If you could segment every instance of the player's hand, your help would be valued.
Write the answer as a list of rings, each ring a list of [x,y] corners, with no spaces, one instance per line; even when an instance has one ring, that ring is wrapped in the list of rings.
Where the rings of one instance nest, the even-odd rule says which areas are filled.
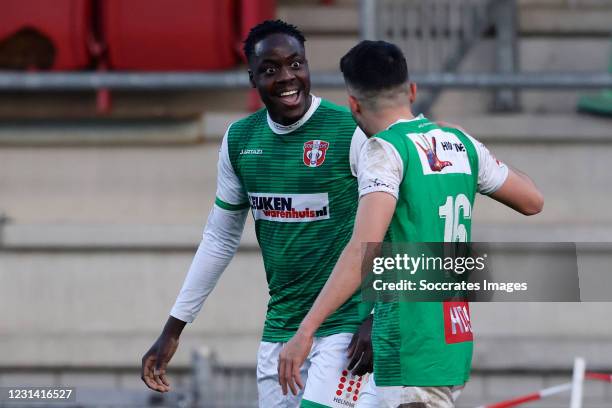
[[[160,392],[166,392],[170,391],[170,383],[167,377],[166,372],[167,366],[177,349],[179,344],[178,337],[169,336],[162,334],[152,346],[145,354],[142,359],[141,378],[150,389]]]
[[[365,319],[359,329],[354,335],[348,347],[348,357],[351,359],[347,368],[350,371],[355,375],[361,376],[367,373],[373,372],[373,353],[371,339],[371,335],[373,320],[373,316],[371,315]]]
[[[293,395],[298,395],[298,387],[303,390],[304,386],[300,374],[300,369],[311,349],[313,342],[313,337],[305,334],[298,330],[294,336],[289,342],[285,344],[279,356],[278,371],[279,382],[282,388],[283,395],[287,395],[289,387]]]

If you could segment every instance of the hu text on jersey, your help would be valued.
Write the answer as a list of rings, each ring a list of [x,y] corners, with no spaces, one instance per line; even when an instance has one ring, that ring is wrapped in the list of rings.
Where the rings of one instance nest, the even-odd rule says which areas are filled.
[[[473,335],[468,302],[444,302],[443,306],[445,333],[446,343],[449,344],[464,342],[473,340]]]

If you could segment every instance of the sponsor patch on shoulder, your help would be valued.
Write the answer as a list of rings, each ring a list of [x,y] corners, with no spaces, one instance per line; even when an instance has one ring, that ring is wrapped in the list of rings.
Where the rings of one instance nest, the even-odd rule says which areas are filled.
[[[423,174],[427,175],[436,174],[448,174],[457,173],[472,174],[471,168],[466,149],[464,145],[457,136],[449,132],[445,132],[439,129],[435,129],[425,133],[415,133],[407,135],[414,144],[417,150],[423,169]]]

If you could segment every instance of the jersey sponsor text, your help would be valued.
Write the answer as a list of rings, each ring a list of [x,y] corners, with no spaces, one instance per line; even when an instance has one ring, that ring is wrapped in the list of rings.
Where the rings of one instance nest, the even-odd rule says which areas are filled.
[[[328,193],[306,194],[287,194],[265,193],[249,193],[249,199],[254,218],[256,220],[265,220],[281,222],[307,222],[328,219],[330,218]]]

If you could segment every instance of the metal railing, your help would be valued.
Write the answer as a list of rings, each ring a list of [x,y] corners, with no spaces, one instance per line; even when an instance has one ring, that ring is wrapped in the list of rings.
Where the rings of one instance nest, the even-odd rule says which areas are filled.
[[[246,71],[230,71],[219,73],[146,73],[142,72],[76,73],[32,73],[10,72],[0,73],[0,92],[9,92],[24,91],[29,92],[52,91],[92,91],[102,88],[117,90],[143,91],[233,89],[247,89],[249,85]],[[602,72],[584,73],[544,73],[489,74],[481,73],[441,73],[415,74],[410,77],[422,88],[475,89],[519,88],[532,89],[599,89],[612,87],[612,74]],[[312,72],[312,85],[321,87],[340,88],[346,86],[340,73]]]
[[[193,408],[254,408],[258,406],[257,395],[256,368],[252,366],[248,367],[232,367],[219,365],[210,349],[204,347],[194,351],[193,356],[193,395],[191,403]]]
[[[612,7],[612,0],[559,0],[555,1],[547,0],[523,0],[522,3],[528,6],[533,6],[564,7],[571,8],[590,7],[592,6],[597,7],[601,6],[608,7]]]
[[[585,6],[607,6],[612,7],[612,0],[565,0],[565,3],[567,7],[573,8],[577,8]]]
[[[516,32],[516,0],[361,0],[361,29],[363,38],[385,38],[398,43],[406,48],[414,82],[421,88],[428,88],[433,92],[415,109],[421,112],[429,109],[442,89],[490,89],[496,92],[496,107],[500,109],[512,109],[517,106],[516,89],[597,89],[612,88],[612,74],[603,72],[585,73],[572,72],[562,73],[517,73]],[[249,88],[247,72],[239,71],[186,73],[182,72],[151,73],[141,72],[20,72],[0,71],[0,92],[91,91],[103,89],[136,91],[195,90]],[[460,74],[455,71],[471,47],[483,38],[483,34],[491,27],[495,27],[496,39],[496,72]],[[312,78],[313,85],[321,87],[344,87],[344,81],[339,73],[313,72]]]
[[[478,43],[486,32],[493,28],[496,35],[495,59],[497,73],[510,74],[517,72],[518,66],[516,33],[517,19],[517,4],[515,0],[361,0],[361,35],[363,39],[379,39],[396,43],[404,52],[411,72],[424,73],[454,73],[472,48]],[[496,110],[515,110],[519,104],[515,90],[496,90],[495,106]],[[434,88],[431,93],[417,102],[416,111],[428,112],[441,93],[441,88]]]
[[[361,24],[363,28],[360,36],[364,39],[378,39],[393,42],[403,50],[409,63],[410,70],[414,72],[448,72],[450,61],[456,59],[457,50],[473,44],[491,24],[489,14],[491,0],[361,0]]]

